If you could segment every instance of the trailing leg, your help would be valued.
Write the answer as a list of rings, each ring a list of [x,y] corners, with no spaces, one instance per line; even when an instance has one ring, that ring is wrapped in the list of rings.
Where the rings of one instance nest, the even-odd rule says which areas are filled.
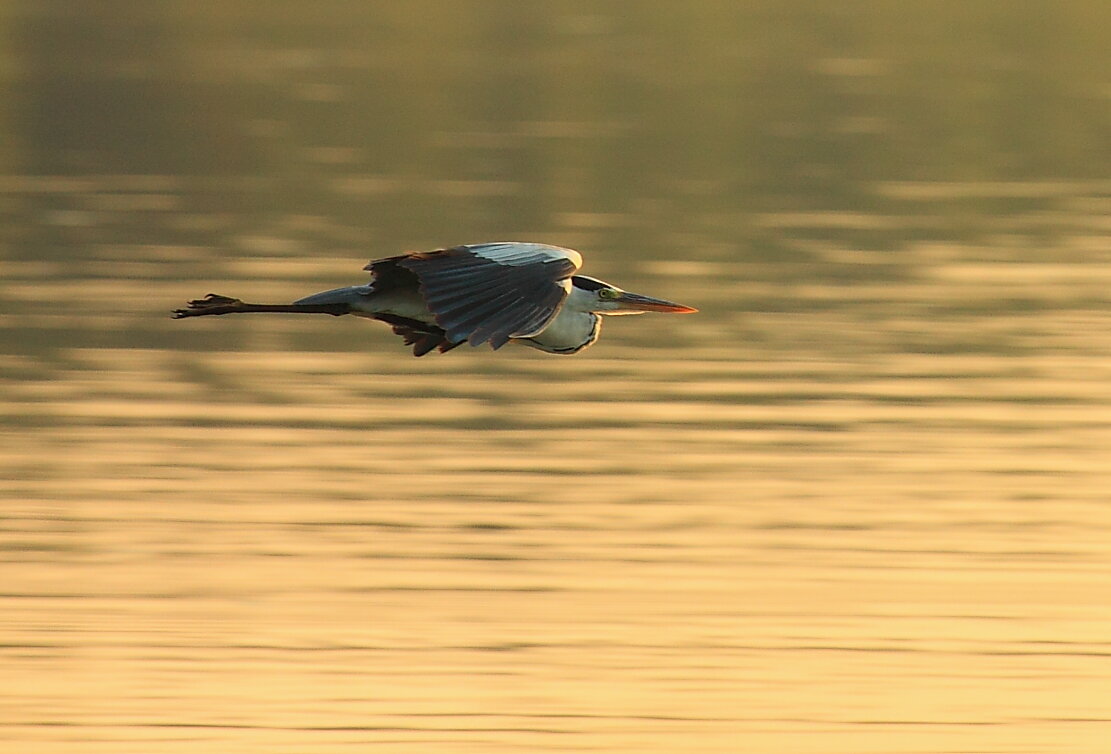
[[[314,303],[274,304],[250,304],[234,298],[209,293],[205,298],[190,301],[186,308],[174,310],[172,316],[176,319],[196,316],[254,312],[317,313],[341,316],[351,312],[350,306],[345,303]]]

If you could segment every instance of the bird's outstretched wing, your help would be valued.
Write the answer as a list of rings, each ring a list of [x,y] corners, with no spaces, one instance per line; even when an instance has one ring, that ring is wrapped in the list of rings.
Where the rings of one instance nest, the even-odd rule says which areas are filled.
[[[558,313],[570,290],[570,278],[582,264],[581,256],[573,250],[540,244],[505,242],[453,247],[427,252],[416,252],[373,262],[366,267],[375,275],[375,287],[398,275],[398,268],[409,271],[418,279],[421,296],[451,343],[467,342],[474,346],[487,342],[496,350],[515,337],[528,337],[544,329]]]

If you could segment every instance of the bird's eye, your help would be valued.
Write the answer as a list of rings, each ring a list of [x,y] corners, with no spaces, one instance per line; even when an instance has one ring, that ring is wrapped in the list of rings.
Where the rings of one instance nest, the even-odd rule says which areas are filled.
[[[598,296],[603,299],[608,299],[610,300],[618,298],[620,294],[616,289],[610,288],[603,288],[598,291]]]

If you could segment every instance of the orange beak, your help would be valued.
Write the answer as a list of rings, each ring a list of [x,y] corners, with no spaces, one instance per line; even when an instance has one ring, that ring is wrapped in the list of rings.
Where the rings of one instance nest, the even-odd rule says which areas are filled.
[[[615,301],[621,305],[623,311],[659,312],[672,313],[695,313],[698,309],[669,301],[633,293],[623,292]]]

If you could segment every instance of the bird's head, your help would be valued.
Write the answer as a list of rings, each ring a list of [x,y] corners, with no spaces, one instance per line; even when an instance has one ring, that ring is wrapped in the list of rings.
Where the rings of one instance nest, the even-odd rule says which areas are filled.
[[[587,310],[600,315],[619,315],[642,314],[648,312],[683,313],[697,313],[697,309],[665,300],[629,292],[599,280],[585,276],[573,276],[572,281],[573,289],[578,292],[578,296]]]

